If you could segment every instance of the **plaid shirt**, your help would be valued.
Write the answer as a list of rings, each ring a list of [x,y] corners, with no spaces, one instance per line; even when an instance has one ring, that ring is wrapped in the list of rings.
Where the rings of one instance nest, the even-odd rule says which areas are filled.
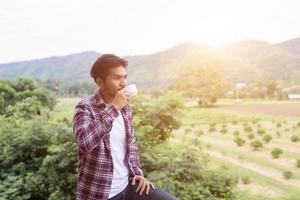
[[[108,198],[111,186],[113,174],[113,163],[111,154],[110,139],[109,133],[112,128],[113,121],[119,114],[117,110],[114,106],[104,102],[100,95],[100,88],[95,95],[80,101],[75,108],[74,123],[73,129],[78,147],[78,153],[79,165],[76,189],[76,200],[107,200]],[[126,159],[130,170],[130,177],[137,175],[143,176],[143,173],[141,169],[137,145],[136,143],[132,121],[132,112],[129,106],[127,104],[121,111],[124,120],[127,145]]]

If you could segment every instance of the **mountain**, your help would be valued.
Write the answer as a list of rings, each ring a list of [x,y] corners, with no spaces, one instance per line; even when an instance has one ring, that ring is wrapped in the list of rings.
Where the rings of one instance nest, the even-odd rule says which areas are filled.
[[[15,78],[21,76],[27,76],[42,80],[53,79],[69,81],[75,81],[79,80],[83,81],[87,81],[88,77],[85,75],[87,67],[90,67],[93,63],[101,54],[97,52],[93,51],[90,51],[63,56],[55,56],[47,58],[27,61],[3,64],[0,65],[0,77],[9,78]]]
[[[246,40],[234,42],[226,45],[214,48],[204,44],[190,42],[178,45],[174,47],[153,54],[132,56],[125,57],[129,63],[128,68],[129,82],[135,82],[138,86],[146,88],[153,87],[166,87],[171,84],[176,77],[181,68],[189,62],[191,53],[201,59],[207,59],[213,63],[215,58],[221,60],[227,71],[226,79],[232,82],[250,82],[265,79],[273,79],[290,84],[300,83],[300,38],[290,40],[276,44],[271,44],[263,41],[253,40]],[[94,51],[90,51],[63,56],[59,56],[21,62],[0,64],[0,77],[9,78],[15,78],[21,76],[29,76],[35,78],[44,80],[51,79],[62,80],[72,82],[93,81],[89,76],[89,72],[90,68],[94,62],[101,54]]]
[[[300,39],[287,41],[283,43],[274,45],[261,41],[241,41],[230,44],[221,48],[224,55],[233,58],[241,60],[245,63],[248,63],[255,66],[263,72],[265,78],[268,78],[278,80],[284,80],[295,79],[300,77],[300,54],[296,54],[296,52],[293,43],[300,44],[300,40]]]
[[[279,46],[278,47],[286,50],[296,55],[300,55],[300,37],[298,38],[292,39],[278,44],[275,46]]]

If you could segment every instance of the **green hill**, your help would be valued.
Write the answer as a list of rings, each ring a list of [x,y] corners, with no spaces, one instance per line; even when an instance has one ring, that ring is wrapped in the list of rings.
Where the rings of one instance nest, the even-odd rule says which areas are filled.
[[[190,54],[196,54],[201,58],[207,55],[212,59],[215,57],[222,60],[228,72],[226,79],[233,82],[241,81],[248,82],[269,78],[282,81],[287,84],[292,84],[299,83],[300,77],[300,38],[290,40],[277,44],[271,44],[263,41],[251,40],[238,41],[230,44],[215,48],[203,44],[195,43],[185,43],[163,51],[152,54],[131,56],[125,57],[129,62],[128,70],[129,72],[129,81],[134,82],[141,87],[166,87],[173,82],[181,68],[184,66]],[[101,54],[94,51],[90,51],[63,56],[59,56],[21,62],[0,64],[0,77],[9,78],[13,78],[21,76],[28,76],[44,80],[51,79],[73,82],[93,81],[89,76],[89,71],[92,64]]]

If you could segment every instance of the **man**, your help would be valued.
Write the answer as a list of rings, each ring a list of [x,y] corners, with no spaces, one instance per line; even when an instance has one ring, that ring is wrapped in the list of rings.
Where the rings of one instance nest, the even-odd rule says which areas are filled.
[[[126,86],[127,76],[127,61],[124,60],[112,54],[104,54],[95,62],[91,69],[91,75],[99,88],[97,92],[94,96],[81,100],[75,108],[74,123],[73,129],[78,147],[78,156],[80,163],[79,165],[76,192],[77,200],[137,200],[141,199],[150,200],[176,200],[171,195],[159,189],[155,188],[153,184],[144,177],[141,168],[137,145],[135,139],[132,118],[132,112],[128,104],[129,94],[121,90]]]

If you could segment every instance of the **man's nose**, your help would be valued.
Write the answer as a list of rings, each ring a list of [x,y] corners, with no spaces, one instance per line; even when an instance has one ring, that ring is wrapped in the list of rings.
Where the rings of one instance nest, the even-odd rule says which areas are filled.
[[[120,83],[122,87],[125,87],[127,82],[128,81],[124,78],[122,78],[121,81],[121,83]]]

